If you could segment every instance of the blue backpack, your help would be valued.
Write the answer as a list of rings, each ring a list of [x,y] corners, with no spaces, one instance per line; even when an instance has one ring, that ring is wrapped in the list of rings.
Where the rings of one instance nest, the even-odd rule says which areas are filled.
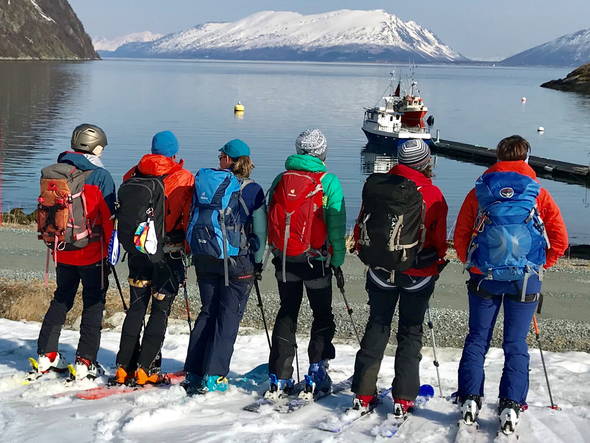
[[[540,185],[532,178],[513,172],[495,172],[482,175],[475,184],[475,190],[479,206],[479,214],[475,224],[472,239],[468,250],[467,267],[476,266],[486,275],[486,279],[502,281],[515,281],[525,279],[524,289],[529,276],[535,273],[541,277],[542,267],[546,260],[546,249],[550,246],[543,223],[540,217],[536,205],[536,199],[540,191]]]
[[[193,255],[202,255],[224,260],[225,284],[229,286],[228,273],[228,261],[229,257],[249,254],[248,239],[244,224],[249,215],[249,211],[241,195],[241,191],[251,180],[239,180],[230,170],[203,168],[198,171],[195,178],[195,189],[192,212],[187,231],[186,237]]]

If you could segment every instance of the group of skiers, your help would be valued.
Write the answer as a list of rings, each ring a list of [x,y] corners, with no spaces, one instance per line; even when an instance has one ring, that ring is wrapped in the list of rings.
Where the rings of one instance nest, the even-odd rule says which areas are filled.
[[[304,131],[295,139],[296,154],[287,157],[284,171],[275,178],[267,194],[250,176],[254,167],[249,146],[241,140],[231,140],[219,149],[219,167],[200,169],[194,177],[177,158],[180,144],[170,130],[153,136],[151,150],[125,175],[118,191],[100,159],[107,142],[106,134],[96,125],[83,124],[74,129],[70,150],[59,155],[57,163],[42,170],[38,214],[39,237],[45,241],[56,264],[57,288],[42,325],[38,342],[37,374],[67,369],[67,363],[57,349],[60,332],[81,280],[83,308],[79,343],[72,372],[74,379],[94,378],[102,373],[97,359],[108,278],[122,246],[129,269],[130,294],[112,383],[144,385],[165,380],[160,368],[161,349],[172,304],[181,287],[186,288],[186,270],[190,258],[196,270],[201,309],[190,335],[183,386],[188,395],[227,390],[230,358],[252,286],[261,276],[266,252],[272,254],[281,305],[273,326],[269,364],[269,388],[263,395],[270,401],[294,394],[310,400],[317,392],[330,392],[329,361],[335,358],[333,339],[336,327],[332,310],[332,276],[343,280],[341,267],[346,257],[346,213],[344,195],[338,178],[326,169],[327,139],[318,128]],[[504,304],[504,365],[499,394],[499,412],[515,423],[527,400],[529,355],[525,339],[539,300],[543,270],[553,265],[565,251],[569,239],[559,209],[548,192],[541,187],[527,162],[531,147],[520,135],[502,139],[497,148],[498,162],[481,175],[463,203],[456,224],[453,241],[457,254],[468,270],[469,328],[458,373],[458,400],[465,422],[476,421],[484,391],[484,363],[499,309]],[[440,189],[432,183],[433,167],[429,145],[420,139],[410,139],[397,147],[398,164],[386,174],[372,174],[365,183],[351,248],[368,268],[365,281],[371,311],[355,362],[352,390],[355,394],[352,409],[364,415],[377,405],[377,379],[397,305],[399,318],[392,392],[395,416],[404,417],[413,407],[418,391],[424,318],[439,275],[447,263],[447,205]],[[310,367],[301,387],[293,379],[297,324],[304,286],[313,315],[308,352]],[[151,299],[149,321],[144,320]]]

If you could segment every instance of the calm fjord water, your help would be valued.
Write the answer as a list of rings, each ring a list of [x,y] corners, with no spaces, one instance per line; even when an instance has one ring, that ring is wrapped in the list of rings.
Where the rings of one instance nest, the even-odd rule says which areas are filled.
[[[0,169],[2,210],[19,207],[34,209],[40,168],[54,161],[58,153],[68,148],[71,130],[80,122],[93,122],[104,128],[110,140],[102,160],[118,182],[124,172],[148,151],[152,134],[163,129],[175,131],[181,143],[181,156],[192,171],[217,164],[217,149],[231,138],[241,138],[251,145],[256,166],[254,178],[266,187],[283,167],[284,159],[294,151],[294,138],[305,128],[318,127],[326,133],[329,143],[328,168],[340,177],[346,195],[350,226],[358,211],[363,177],[362,164],[372,159],[360,157],[366,141],[360,129],[364,106],[373,106],[384,92],[391,69],[407,73],[407,68],[381,65],[345,64],[186,61],[182,60],[105,60],[85,63],[0,62]],[[494,147],[499,139],[517,132],[530,140],[535,155],[584,164],[590,163],[590,97],[540,88],[539,83],[566,75],[568,69],[447,66],[418,66],[415,77],[443,138]],[[587,188],[541,179],[563,210],[572,243],[590,243],[590,203]],[[443,191],[450,205],[449,230],[453,225],[459,206],[483,167],[438,157],[435,182]],[[232,107],[238,99],[247,106],[243,119],[234,117]],[[536,133],[539,126],[546,128],[543,136]],[[520,102],[523,96],[527,97],[526,105]]]

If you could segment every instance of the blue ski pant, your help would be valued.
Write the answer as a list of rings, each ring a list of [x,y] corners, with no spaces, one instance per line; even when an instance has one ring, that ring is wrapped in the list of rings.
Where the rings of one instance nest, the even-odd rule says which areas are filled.
[[[200,376],[210,375],[225,376],[229,373],[230,363],[241,320],[244,313],[253,283],[253,275],[230,278],[229,286],[225,286],[224,273],[216,275],[210,273],[205,275],[198,275],[198,283],[202,307],[191,334],[184,370]]]
[[[466,338],[458,372],[458,394],[460,398],[469,395],[484,396],[484,383],[485,379],[484,368],[485,357],[489,349],[496,320],[502,304],[504,305],[504,330],[502,347],[504,351],[505,361],[499,388],[499,398],[509,399],[521,404],[526,402],[529,384],[529,357],[526,339],[530,329],[530,325],[538,303],[537,301],[527,302],[517,301],[501,294],[488,297],[482,297],[469,291],[469,332]]]

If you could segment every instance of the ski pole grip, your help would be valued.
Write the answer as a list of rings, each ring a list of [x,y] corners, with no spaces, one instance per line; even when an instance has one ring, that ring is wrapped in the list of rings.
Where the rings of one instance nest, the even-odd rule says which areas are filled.
[[[540,335],[540,331],[539,329],[537,320],[536,315],[533,315],[533,325],[535,334],[538,336]]]

